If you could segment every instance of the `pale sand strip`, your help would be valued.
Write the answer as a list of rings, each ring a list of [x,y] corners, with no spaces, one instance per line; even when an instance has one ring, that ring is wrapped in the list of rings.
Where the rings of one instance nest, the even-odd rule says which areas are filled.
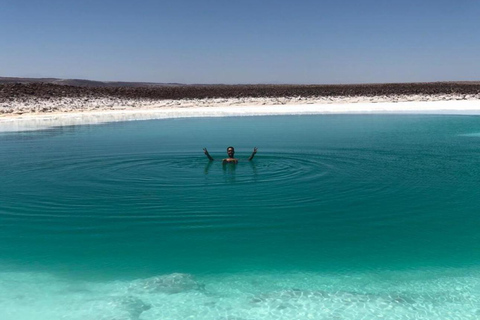
[[[326,114],[445,114],[472,115],[480,115],[480,100],[415,101],[403,102],[360,102],[328,103],[286,104],[263,104],[266,102],[272,103],[271,99],[257,99],[249,104],[240,103],[236,106],[234,101],[223,99],[221,103],[212,103],[213,106],[207,106],[203,103],[196,104],[195,101],[177,102],[178,105],[169,106],[140,108],[118,107],[114,109],[102,110],[73,111],[60,113],[33,113],[18,115],[6,115],[0,116],[0,132],[21,131],[45,129],[58,126],[89,125],[110,122],[156,119],[199,117],[255,116],[276,115],[303,115]]]

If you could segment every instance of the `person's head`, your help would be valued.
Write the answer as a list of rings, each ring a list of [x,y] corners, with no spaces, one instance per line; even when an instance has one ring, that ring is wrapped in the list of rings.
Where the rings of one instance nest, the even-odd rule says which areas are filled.
[[[234,147],[230,146],[227,149],[227,155],[231,158],[235,157],[234,156],[235,150],[234,152]]]

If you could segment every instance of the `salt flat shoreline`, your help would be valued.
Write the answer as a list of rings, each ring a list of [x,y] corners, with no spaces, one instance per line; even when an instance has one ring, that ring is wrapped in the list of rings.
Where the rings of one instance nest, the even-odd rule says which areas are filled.
[[[139,120],[203,117],[253,116],[280,115],[348,114],[441,114],[480,115],[480,94],[461,95],[457,94],[447,95],[407,95],[356,97],[288,97],[262,98],[224,98],[163,100],[141,99],[95,98],[86,100],[81,98],[52,98],[43,100],[27,101],[15,101],[8,106],[14,109],[0,114],[0,132],[39,130],[60,126],[89,125],[113,122]]]

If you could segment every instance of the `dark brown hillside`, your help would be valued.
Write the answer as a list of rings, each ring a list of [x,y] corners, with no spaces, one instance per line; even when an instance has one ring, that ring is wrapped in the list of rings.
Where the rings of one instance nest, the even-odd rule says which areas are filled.
[[[68,97],[69,98],[102,98],[107,97],[137,99],[152,99],[156,100],[173,99],[233,98],[256,97],[333,97],[344,96],[348,97],[365,96],[369,97],[376,96],[409,95],[437,95],[442,94],[471,95],[480,93],[480,82],[453,82],[417,83],[377,84],[339,85],[223,85],[153,86],[125,87],[119,86],[115,87],[103,86],[74,86],[39,82],[37,83],[12,83],[0,84],[0,102],[18,99],[38,98],[43,99]]]

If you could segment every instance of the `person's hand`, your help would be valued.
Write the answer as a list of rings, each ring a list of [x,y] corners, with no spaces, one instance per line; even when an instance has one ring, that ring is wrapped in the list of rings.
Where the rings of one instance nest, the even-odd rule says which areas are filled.
[[[204,153],[207,155],[208,155],[208,152],[206,148],[203,148]]]
[[[253,154],[256,154],[258,149],[257,147],[254,147]]]

